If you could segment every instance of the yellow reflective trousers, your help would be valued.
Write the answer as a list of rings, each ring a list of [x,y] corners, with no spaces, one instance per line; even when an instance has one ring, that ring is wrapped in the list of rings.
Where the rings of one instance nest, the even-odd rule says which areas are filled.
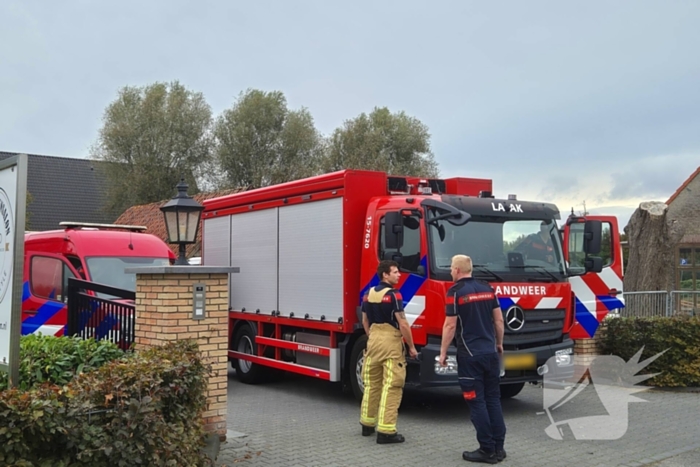
[[[365,352],[362,372],[364,391],[361,409],[361,424],[370,427],[376,427],[378,432],[386,434],[396,434],[396,426],[406,375],[406,363],[401,332],[388,323],[376,324],[371,325],[369,338]]]

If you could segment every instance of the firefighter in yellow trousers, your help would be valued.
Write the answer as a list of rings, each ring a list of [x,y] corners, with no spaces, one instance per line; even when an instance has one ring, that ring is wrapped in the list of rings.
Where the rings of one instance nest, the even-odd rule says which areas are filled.
[[[377,444],[403,443],[405,439],[402,435],[397,433],[396,426],[406,375],[406,362],[402,336],[407,342],[410,356],[414,358],[418,355],[412,340],[410,328],[405,316],[401,294],[394,287],[400,279],[398,265],[395,261],[384,260],[379,263],[377,274],[381,281],[377,286],[371,288],[363,299],[362,310],[362,320],[365,333],[369,336],[362,371],[364,389],[360,420],[363,436],[370,436],[377,429]]]

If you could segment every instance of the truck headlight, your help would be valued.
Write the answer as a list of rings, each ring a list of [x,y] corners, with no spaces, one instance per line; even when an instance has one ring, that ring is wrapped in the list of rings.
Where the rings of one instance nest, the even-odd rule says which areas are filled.
[[[571,364],[571,356],[573,353],[573,348],[565,348],[567,349],[562,349],[555,352],[556,360],[556,364],[559,366],[566,366]]]
[[[435,356],[435,361],[434,370],[435,374],[442,375],[452,375],[457,374],[457,363],[456,356],[450,356],[452,355],[446,357],[446,366],[440,365],[439,360],[439,356]]]

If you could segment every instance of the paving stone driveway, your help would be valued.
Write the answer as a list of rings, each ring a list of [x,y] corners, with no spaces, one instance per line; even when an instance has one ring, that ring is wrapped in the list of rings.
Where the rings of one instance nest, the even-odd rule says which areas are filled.
[[[221,466],[401,466],[468,466],[461,458],[461,451],[475,449],[475,434],[470,422],[468,410],[457,388],[424,391],[406,390],[399,417],[399,430],[408,440],[402,445],[377,445],[374,437],[365,438],[360,435],[358,404],[334,385],[310,378],[290,376],[281,381],[254,386],[238,383],[234,370],[229,370],[228,429],[236,432],[223,447],[217,462]],[[629,427],[622,439],[611,441],[552,440],[543,431],[550,423],[542,408],[542,387],[527,385],[520,395],[503,403],[508,432],[506,443],[508,458],[499,465],[528,467],[551,466],[584,466],[700,465],[700,394],[668,392],[652,390],[636,394],[649,402],[629,404]],[[580,413],[588,413],[593,409],[587,405]],[[679,463],[657,463],[665,459]]]

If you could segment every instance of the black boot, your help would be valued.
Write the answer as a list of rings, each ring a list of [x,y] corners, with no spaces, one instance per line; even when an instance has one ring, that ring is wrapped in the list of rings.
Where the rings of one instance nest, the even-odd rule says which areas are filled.
[[[506,451],[502,448],[497,448],[495,452],[496,457],[498,462],[500,462],[504,460],[507,456]]]
[[[464,451],[462,456],[465,461],[476,462],[491,464],[497,464],[498,462],[497,458],[495,453],[488,453],[482,450],[483,449],[479,449],[475,451]]]
[[[386,444],[402,443],[406,440],[403,435],[397,433],[391,434],[387,434],[378,432],[377,437],[377,444]]]
[[[375,428],[373,427],[366,426],[361,424],[362,428],[362,436],[366,436],[364,437],[370,436],[375,433]]]

